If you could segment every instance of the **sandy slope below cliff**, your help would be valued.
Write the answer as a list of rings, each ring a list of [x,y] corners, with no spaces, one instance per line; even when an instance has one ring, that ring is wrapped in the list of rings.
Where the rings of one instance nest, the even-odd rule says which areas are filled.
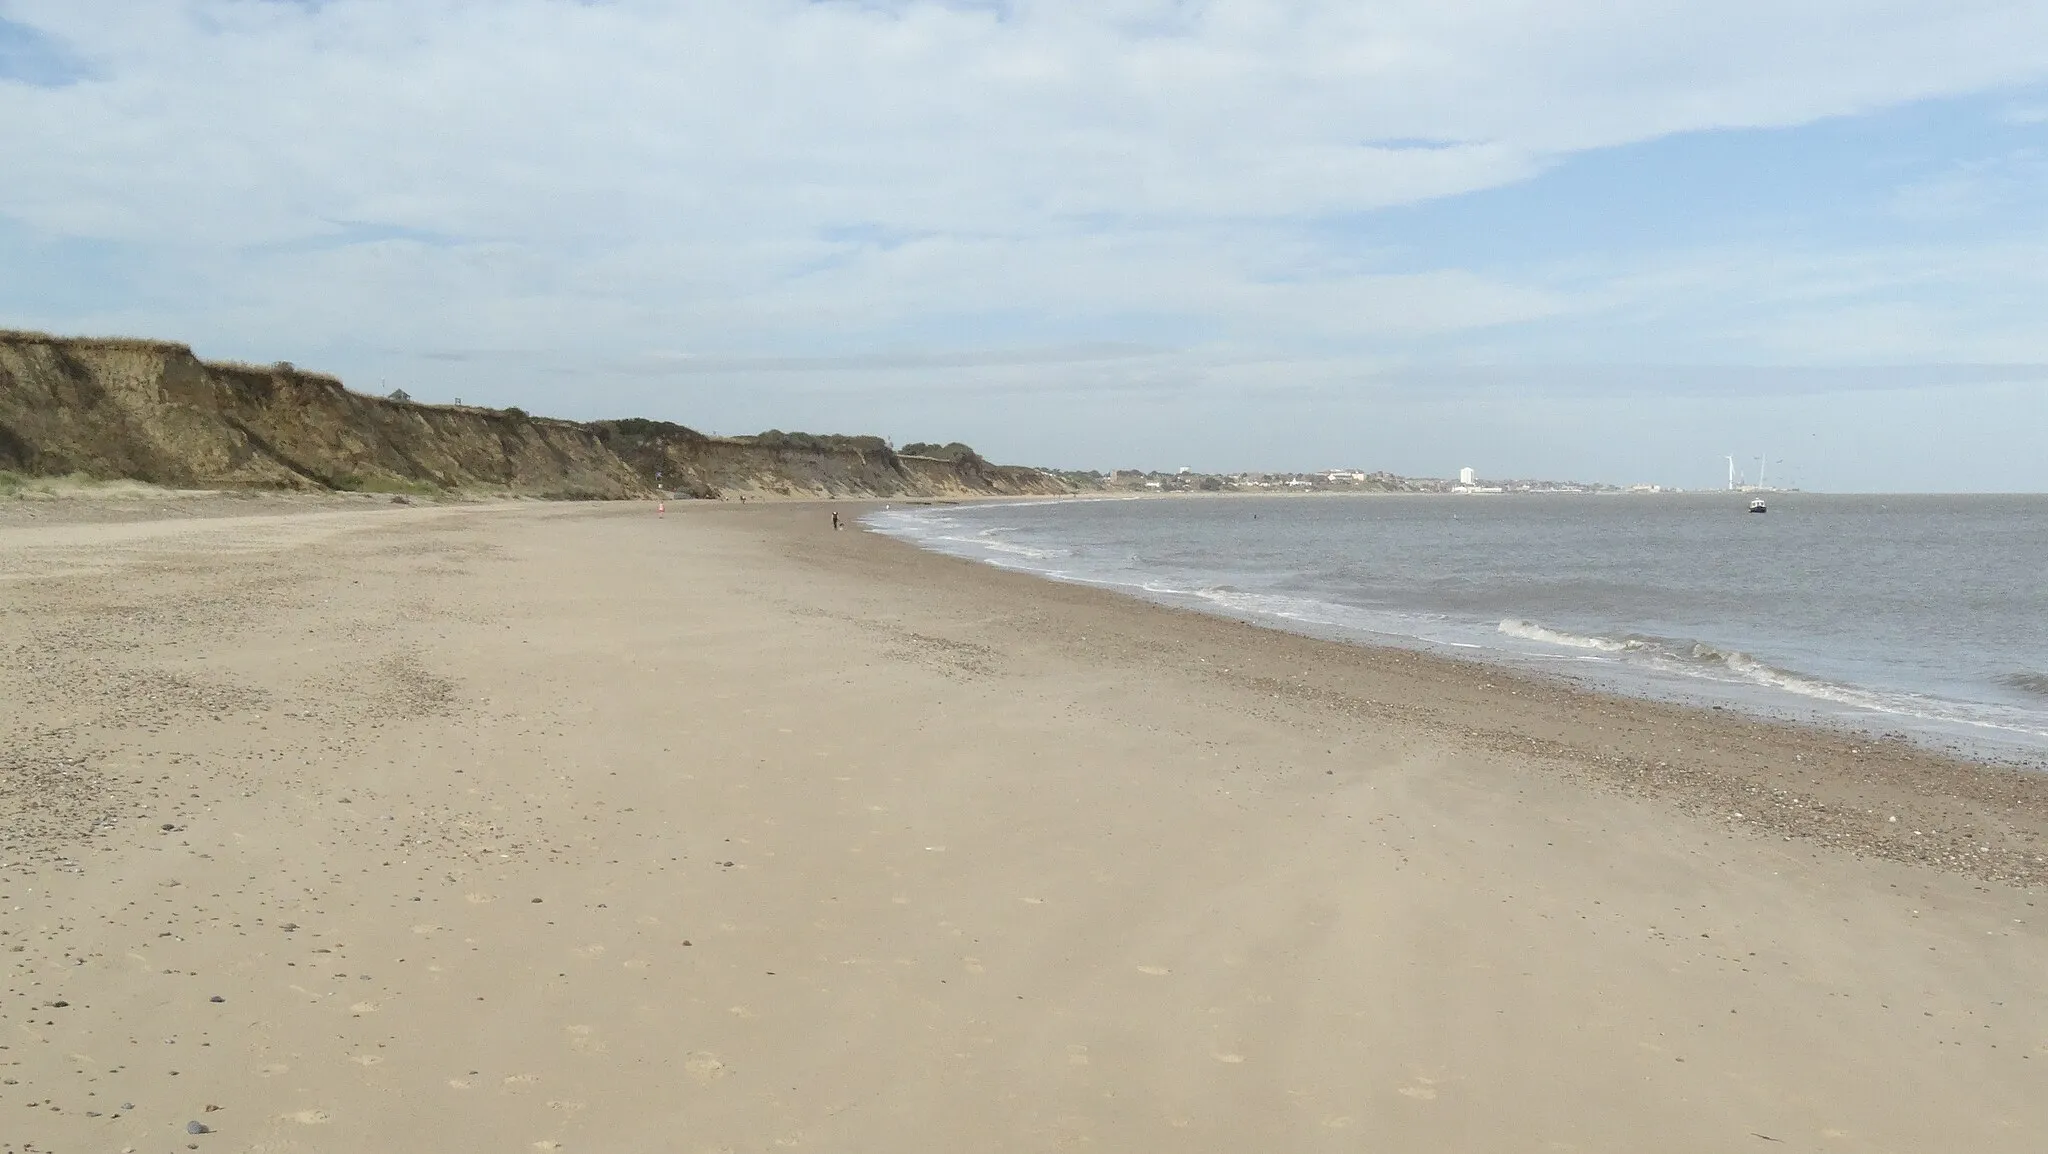
[[[0,1118],[21,1149],[484,1150],[1597,1150],[2036,1151],[2048,1140],[2048,949],[2030,890],[1931,865],[1877,860],[1689,806],[1685,781],[1631,795],[1606,787],[1610,751],[1676,722],[1654,708],[1568,696],[1488,707],[1485,671],[1387,658],[1032,581],[827,528],[822,510],[701,503],[657,518],[645,506],[380,507],[194,520],[0,526],[5,724]],[[1709,776],[1828,751],[1834,741],[1709,720],[1690,763]],[[2039,818],[2025,792],[1965,800],[2021,838]],[[1502,719],[1542,716],[1542,757],[1503,748]],[[1845,765],[1813,786],[1882,792]]]

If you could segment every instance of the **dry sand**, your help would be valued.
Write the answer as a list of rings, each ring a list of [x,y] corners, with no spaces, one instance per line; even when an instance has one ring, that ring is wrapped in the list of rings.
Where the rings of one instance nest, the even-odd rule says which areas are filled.
[[[391,506],[332,501],[121,516],[0,512],[0,1151],[822,1150],[2038,1151],[2048,1147],[2048,941],[2038,920],[2046,798],[2038,778],[1953,765],[1908,749],[1581,693],[1453,663],[1295,638],[930,556],[861,532],[831,533],[823,506]]]

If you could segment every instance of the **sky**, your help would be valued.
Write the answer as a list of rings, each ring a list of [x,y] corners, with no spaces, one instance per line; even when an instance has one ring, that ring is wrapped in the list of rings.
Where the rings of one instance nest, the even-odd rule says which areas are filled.
[[[778,428],[971,443],[996,460],[1071,468],[1364,469],[1711,487],[1736,455],[1746,476],[1825,490],[2048,491],[2048,4],[2033,0],[1087,0],[0,0],[0,327],[183,340],[205,358],[290,362],[339,374],[353,387],[572,417],[653,416],[724,434]]]

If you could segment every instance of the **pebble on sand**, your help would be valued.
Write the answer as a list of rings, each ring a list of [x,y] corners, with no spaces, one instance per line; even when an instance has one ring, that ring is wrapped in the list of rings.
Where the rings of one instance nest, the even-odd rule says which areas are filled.
[[[202,1135],[210,1132],[210,1128],[201,1122],[195,1120],[188,1122],[185,1129],[188,1134],[195,1135]]]

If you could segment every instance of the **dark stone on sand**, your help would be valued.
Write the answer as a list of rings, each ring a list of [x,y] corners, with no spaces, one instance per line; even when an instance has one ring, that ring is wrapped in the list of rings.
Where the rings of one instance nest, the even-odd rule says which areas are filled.
[[[218,995],[214,995],[209,998],[210,1003],[224,1003],[224,997]]]
[[[187,1123],[185,1128],[187,1133],[193,1135],[202,1135],[210,1132],[210,1128],[201,1122],[194,1120]]]

